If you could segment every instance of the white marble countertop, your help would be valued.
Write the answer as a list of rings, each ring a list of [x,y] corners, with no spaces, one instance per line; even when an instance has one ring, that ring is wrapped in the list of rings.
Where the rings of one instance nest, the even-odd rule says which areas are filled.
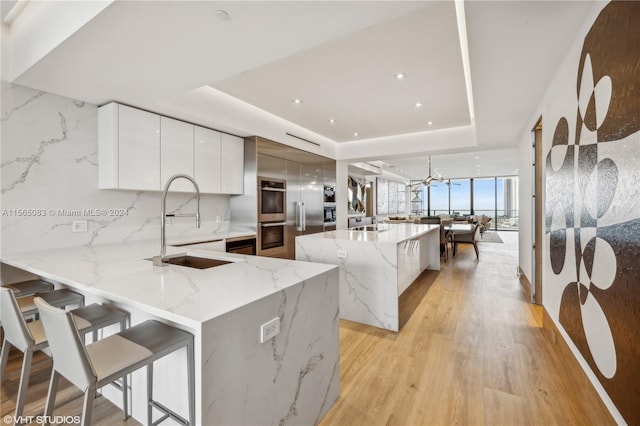
[[[205,235],[196,235],[187,237],[168,239],[168,245],[183,245],[203,243],[210,242],[220,241],[228,239],[233,239],[242,237],[253,238],[257,237],[255,233],[234,231],[230,231],[226,233],[221,233]],[[158,240],[157,244],[159,249],[160,244]]]
[[[403,223],[397,224],[389,224],[379,223],[377,226],[378,231],[363,231],[351,229],[343,229],[321,233],[305,235],[295,238],[308,238],[335,239],[358,241],[370,241],[380,243],[384,243],[397,244],[412,239],[429,232],[435,231],[439,231],[440,226],[438,225]]]
[[[94,246],[13,253],[2,253],[1,262],[69,286],[189,327],[198,327],[205,322],[336,267],[331,265],[227,253],[187,249],[188,253],[204,257],[237,260],[239,261],[208,269],[198,269],[172,265],[155,268],[149,259],[159,251],[158,241]],[[185,253],[185,247],[167,247],[167,254]]]

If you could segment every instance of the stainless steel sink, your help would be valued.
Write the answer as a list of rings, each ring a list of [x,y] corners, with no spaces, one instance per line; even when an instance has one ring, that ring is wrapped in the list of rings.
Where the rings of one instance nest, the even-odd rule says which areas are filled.
[[[167,256],[162,259],[162,265],[170,264],[187,267],[201,269],[206,269],[240,261],[244,259],[216,258],[211,258],[193,255],[186,253],[182,253],[180,254]],[[159,259],[152,258],[147,260],[153,260],[156,267]]]

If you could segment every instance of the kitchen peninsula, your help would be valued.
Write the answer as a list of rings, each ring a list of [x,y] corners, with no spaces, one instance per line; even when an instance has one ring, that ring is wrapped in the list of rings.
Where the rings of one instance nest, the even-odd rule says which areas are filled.
[[[167,255],[185,252],[193,256],[225,260],[231,263],[207,269],[198,269],[172,265],[155,268],[149,259],[159,250],[157,241],[2,254],[3,270],[17,268],[85,294],[88,303],[107,301],[131,313],[132,325],[152,317],[185,330],[195,335],[196,395],[196,424],[317,424],[339,396],[338,270],[334,266],[288,260],[203,251],[182,247],[167,247]],[[154,392],[159,401],[185,416],[187,412],[186,350],[180,350],[156,362]],[[132,374],[132,414],[139,420],[146,418],[145,369]],[[280,333],[261,344],[261,325],[277,318],[280,322]],[[114,403],[119,404],[120,394],[109,387],[102,390]]]
[[[377,224],[296,237],[296,259],[301,260],[338,265],[340,286],[340,317],[345,319],[399,332],[399,319],[398,298],[425,269],[440,270],[439,251],[439,225],[404,224]]]

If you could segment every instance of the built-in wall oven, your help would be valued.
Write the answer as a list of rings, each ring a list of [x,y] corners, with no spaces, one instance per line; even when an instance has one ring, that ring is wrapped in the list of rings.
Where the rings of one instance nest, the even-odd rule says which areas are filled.
[[[273,257],[286,257],[287,252],[286,245],[286,221],[280,222],[264,222],[258,224],[258,255]]]
[[[279,257],[285,257],[287,252],[286,245],[286,181],[283,179],[264,177],[258,177],[258,230],[257,253],[262,256]]]
[[[281,179],[262,177],[258,177],[258,222],[265,222],[286,221],[286,181]]]

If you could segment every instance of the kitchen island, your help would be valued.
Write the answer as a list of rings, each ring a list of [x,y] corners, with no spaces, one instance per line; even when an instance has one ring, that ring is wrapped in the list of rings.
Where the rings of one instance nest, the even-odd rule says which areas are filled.
[[[296,260],[333,264],[339,266],[340,296],[340,318],[399,332],[399,317],[398,298],[425,269],[440,270],[439,243],[440,225],[427,225],[403,223],[370,225],[303,236],[296,237]]]
[[[131,324],[152,318],[183,329],[195,335],[196,395],[196,425],[228,424],[316,424],[339,397],[338,270],[335,266],[234,254],[199,251],[183,247],[167,247],[168,254],[187,251],[190,255],[227,260],[231,263],[208,269],[197,269],[173,265],[155,268],[149,259],[159,251],[159,245],[155,242],[84,247],[2,254],[3,280],[30,273],[85,294],[87,303],[107,301],[131,313]],[[186,365],[186,350],[182,349],[156,362],[154,389],[156,399],[186,417],[188,413]],[[134,373],[132,380],[132,415],[144,424],[146,417],[146,373],[144,369]],[[280,319],[280,334],[261,344],[260,326],[276,318]],[[105,387],[102,392],[117,405],[122,398],[114,388]]]

